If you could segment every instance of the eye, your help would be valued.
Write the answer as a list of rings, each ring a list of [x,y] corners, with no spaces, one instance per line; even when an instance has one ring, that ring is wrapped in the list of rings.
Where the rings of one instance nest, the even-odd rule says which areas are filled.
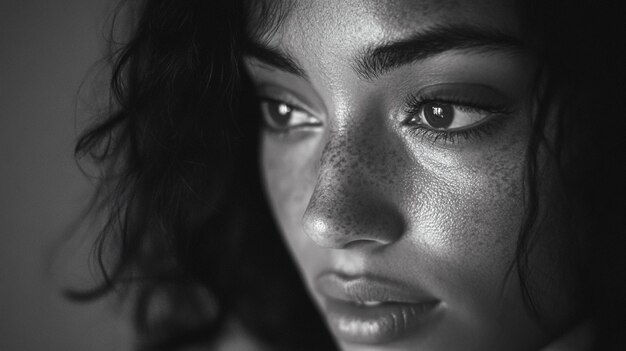
[[[435,130],[444,131],[450,131],[468,128],[478,124],[482,121],[490,116],[492,112],[479,108],[463,105],[444,102],[433,101],[421,103],[417,106],[407,122],[409,124],[418,124]]]
[[[321,121],[303,109],[296,107],[293,105],[277,100],[265,98],[261,103],[261,110],[265,123],[270,129],[278,131],[286,131],[302,127],[313,126],[319,126]]]

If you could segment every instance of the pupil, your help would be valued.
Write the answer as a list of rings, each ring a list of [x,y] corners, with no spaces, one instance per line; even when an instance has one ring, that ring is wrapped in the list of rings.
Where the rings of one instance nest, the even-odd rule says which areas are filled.
[[[275,102],[271,102],[268,107],[271,117],[277,125],[283,127],[288,125],[291,116],[292,108],[288,105],[284,103]]]
[[[437,103],[427,103],[424,107],[424,112],[425,118],[429,125],[434,128],[440,129],[449,127],[452,123],[454,118],[454,109],[451,105],[447,104]]]

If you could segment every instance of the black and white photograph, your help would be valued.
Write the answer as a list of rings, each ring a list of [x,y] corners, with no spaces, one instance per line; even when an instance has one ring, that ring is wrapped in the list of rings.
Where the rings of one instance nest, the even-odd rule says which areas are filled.
[[[626,6],[617,1],[481,0],[2,0],[0,7],[0,263],[0,351],[542,351],[626,351],[626,191]]]

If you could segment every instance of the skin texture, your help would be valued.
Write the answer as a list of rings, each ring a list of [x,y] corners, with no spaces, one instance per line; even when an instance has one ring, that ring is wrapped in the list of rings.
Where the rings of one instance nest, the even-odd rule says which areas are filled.
[[[550,231],[554,224],[544,226],[531,257],[531,284],[538,288],[537,304],[541,307],[543,324],[533,319],[523,301],[516,273],[507,274],[513,261],[519,229],[524,217],[524,192],[525,152],[529,137],[533,106],[531,80],[535,68],[531,56],[522,52],[454,50],[404,65],[368,80],[355,70],[355,58],[367,47],[400,40],[435,25],[467,23],[486,26],[519,38],[520,24],[512,1],[387,1],[343,0],[339,1],[294,1],[280,25],[262,39],[270,46],[288,52],[307,74],[303,78],[249,58],[246,62],[261,97],[280,100],[314,117],[318,123],[277,131],[267,127],[262,136],[262,172],[275,217],[312,296],[324,314],[325,299],[316,288],[316,279],[326,271],[351,276],[378,276],[405,284],[441,301],[435,313],[415,331],[374,345],[336,338],[341,348],[347,350],[536,350],[573,322],[565,285],[550,283],[562,270],[553,258],[558,243]],[[494,124],[484,132],[449,139],[418,131],[407,124],[406,97],[442,84],[458,86],[462,99],[485,86],[508,105],[505,112],[483,113]]]

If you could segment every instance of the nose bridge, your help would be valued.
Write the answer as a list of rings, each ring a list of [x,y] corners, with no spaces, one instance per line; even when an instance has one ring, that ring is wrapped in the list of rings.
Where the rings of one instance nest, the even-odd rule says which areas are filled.
[[[380,245],[391,243],[399,237],[404,229],[403,221],[394,198],[394,184],[396,177],[398,156],[393,145],[393,134],[386,130],[384,123],[376,118],[362,116],[343,125],[330,128],[320,160],[317,183],[303,219],[305,232],[319,245],[324,247],[345,248],[349,243],[360,242],[376,243]]]
[[[383,188],[387,185],[383,180],[389,177],[385,163],[388,163],[385,156],[392,153],[390,148],[385,144],[384,127],[379,123],[362,119],[330,131],[320,159],[320,165],[318,181],[318,187],[329,186],[343,188],[345,195],[354,192],[374,192],[378,188]]]

